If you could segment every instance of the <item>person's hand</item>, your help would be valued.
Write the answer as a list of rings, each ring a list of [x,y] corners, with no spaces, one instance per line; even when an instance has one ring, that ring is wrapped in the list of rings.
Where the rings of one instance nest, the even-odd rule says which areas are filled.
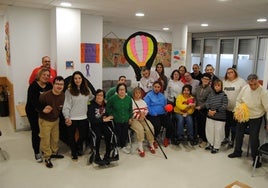
[[[43,110],[43,112],[47,114],[51,112],[53,109],[50,105],[47,105]]]
[[[66,118],[65,120],[65,124],[68,126],[70,126],[72,124],[72,120],[70,118]]]
[[[200,110],[201,108],[201,106],[196,106],[195,109]]]
[[[103,121],[106,122],[111,121],[113,118],[113,116],[109,116],[107,117],[103,117]]]
[[[216,110],[208,110],[208,115],[210,116],[214,116],[216,114]]]
[[[268,133],[268,125],[265,125],[265,128]]]

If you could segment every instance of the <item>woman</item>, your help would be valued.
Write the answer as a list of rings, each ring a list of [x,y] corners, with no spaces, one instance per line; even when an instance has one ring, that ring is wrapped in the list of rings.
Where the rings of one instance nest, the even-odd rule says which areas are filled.
[[[157,63],[156,66],[155,70],[159,75],[159,81],[161,81],[162,85],[163,88],[161,92],[164,93],[165,89],[166,90],[168,82],[167,76],[166,76],[164,71],[164,67],[162,63]]]
[[[218,152],[221,145],[221,141],[223,140],[224,136],[224,130],[226,118],[226,109],[228,102],[227,95],[224,93],[223,88],[223,84],[221,80],[218,79],[213,82],[213,88],[212,86],[213,91],[208,97],[206,103],[206,107],[208,111],[207,115],[206,126],[206,134],[209,145],[204,149],[209,150],[211,150],[211,153],[214,154]]]
[[[75,71],[72,76],[70,83],[67,90],[65,92],[65,99],[63,107],[63,115],[65,119],[65,123],[67,127],[67,130],[69,138],[69,143],[71,150],[72,160],[78,160],[78,155],[82,155],[83,147],[83,142],[87,139],[88,135],[87,107],[88,103],[92,100],[94,96],[88,86],[85,78],[80,71]],[[75,139],[75,133],[77,129],[79,133],[79,137],[77,141]]]
[[[40,152],[40,141],[39,132],[40,132],[38,120],[38,113],[42,110],[40,106],[39,99],[40,94],[41,94],[51,89],[52,89],[52,85],[49,81],[50,76],[50,72],[48,68],[43,68],[38,72],[36,80],[31,83],[28,88],[27,97],[27,101],[25,110],[26,110],[27,117],[29,121],[32,132],[32,147],[34,151],[36,161],[41,163],[43,161],[42,156]]]
[[[116,133],[118,140],[119,138],[119,147],[121,147],[123,151],[124,152],[128,154],[130,153],[129,149],[126,147],[126,143],[128,136],[128,132],[129,124],[131,124],[132,112],[132,102],[131,98],[127,94],[127,88],[126,84],[122,83],[119,83],[116,88],[117,95],[113,95],[107,102],[107,109],[108,115],[110,115],[114,117],[115,129],[115,135]]]
[[[148,110],[147,105],[143,99],[142,101],[141,94],[141,88],[137,87],[133,89],[132,97],[133,95],[132,107],[133,105],[133,120],[130,128],[132,129],[136,132],[138,143],[138,152],[141,157],[145,157],[145,152],[143,148],[144,134],[146,134],[146,136],[149,142],[149,148],[150,152],[154,154],[155,153],[154,142],[154,128],[150,121],[146,119],[146,115],[148,114]]]
[[[91,127],[94,132],[96,136],[95,148],[96,152],[95,159],[95,163],[101,165],[109,164],[110,160],[109,154],[111,150],[111,142],[110,144],[112,133],[109,128],[110,127],[111,129],[111,122],[113,118],[113,116],[108,116],[106,110],[106,104],[104,100],[105,96],[105,92],[103,90],[99,89],[98,88],[95,95],[95,99],[89,104],[87,115],[91,125]],[[106,152],[103,159],[100,156],[100,148],[101,138],[103,134],[104,136],[106,147]]]
[[[187,68],[183,65],[181,65],[178,69],[180,77],[180,81],[184,83],[185,84],[187,82],[184,75],[187,71]]]
[[[188,85],[184,85],[182,89],[182,94],[179,95],[176,100],[176,104],[174,108],[174,111],[178,120],[177,123],[177,143],[184,140],[184,126],[185,124],[187,125],[188,141],[189,139],[191,145],[194,145],[193,134],[193,121],[192,114],[194,113],[195,107],[195,103],[194,98],[191,94],[192,88],[192,86],[187,84]]]
[[[165,112],[165,107],[167,103],[167,99],[166,98],[161,92],[161,86],[162,88],[161,82],[157,81],[156,80],[153,84],[153,90],[152,90],[145,95],[144,100],[148,106],[149,112],[147,117],[151,122],[153,124],[155,132],[156,139],[160,132],[162,126],[166,128],[166,136],[163,143],[166,148],[169,144],[172,137],[173,132],[172,127],[172,122],[170,117],[168,116],[166,110]]]
[[[237,97],[242,88],[246,85],[246,81],[239,77],[237,71],[233,68],[228,68],[226,72],[224,81],[223,82],[223,89],[227,96],[228,100],[228,104],[226,114],[225,134],[225,138],[222,143],[222,145],[228,144],[228,147],[231,148],[234,146],[235,134],[236,122],[234,118],[233,113],[236,102]],[[231,131],[231,140],[229,140],[229,137]]]
[[[168,83],[167,90],[167,96],[168,102],[174,105],[176,99],[179,94],[181,94],[182,88],[184,84],[180,80],[180,74],[178,70],[174,70],[171,74],[170,78],[171,78]]]

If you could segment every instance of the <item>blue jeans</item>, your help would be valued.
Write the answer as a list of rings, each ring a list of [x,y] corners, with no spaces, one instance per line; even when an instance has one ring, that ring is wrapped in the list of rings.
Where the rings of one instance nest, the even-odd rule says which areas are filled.
[[[176,113],[177,123],[177,137],[179,138],[184,136],[184,126],[186,123],[187,127],[187,131],[189,138],[193,138],[193,120],[191,115],[188,115],[185,117],[180,114]]]

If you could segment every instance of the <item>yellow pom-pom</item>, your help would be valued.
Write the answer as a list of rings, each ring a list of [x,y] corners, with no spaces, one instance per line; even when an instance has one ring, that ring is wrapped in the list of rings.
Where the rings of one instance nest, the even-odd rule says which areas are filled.
[[[234,112],[234,117],[239,123],[246,122],[249,120],[249,111],[247,105],[245,103],[241,103],[241,104],[235,107]]]

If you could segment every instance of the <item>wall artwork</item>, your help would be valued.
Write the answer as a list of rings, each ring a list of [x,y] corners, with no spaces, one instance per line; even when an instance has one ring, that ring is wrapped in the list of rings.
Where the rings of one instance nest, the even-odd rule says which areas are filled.
[[[99,44],[89,43],[81,43],[81,63],[100,63],[100,46]]]
[[[124,43],[126,40],[125,39],[113,38],[103,38],[103,67],[129,67],[129,64],[126,59],[123,53],[123,47]],[[158,50],[157,54],[153,63],[153,67],[159,62],[163,63],[164,67],[170,67],[171,65],[171,60],[172,44],[170,43],[163,43],[159,42],[158,44],[157,42]]]
[[[128,67],[129,65],[126,60],[124,55],[123,54],[123,47],[125,40],[126,39],[112,38],[103,38],[103,67]]]
[[[5,27],[5,44],[6,60],[6,61],[9,66],[11,62],[10,55],[10,42],[9,27],[9,22],[6,22]]]

